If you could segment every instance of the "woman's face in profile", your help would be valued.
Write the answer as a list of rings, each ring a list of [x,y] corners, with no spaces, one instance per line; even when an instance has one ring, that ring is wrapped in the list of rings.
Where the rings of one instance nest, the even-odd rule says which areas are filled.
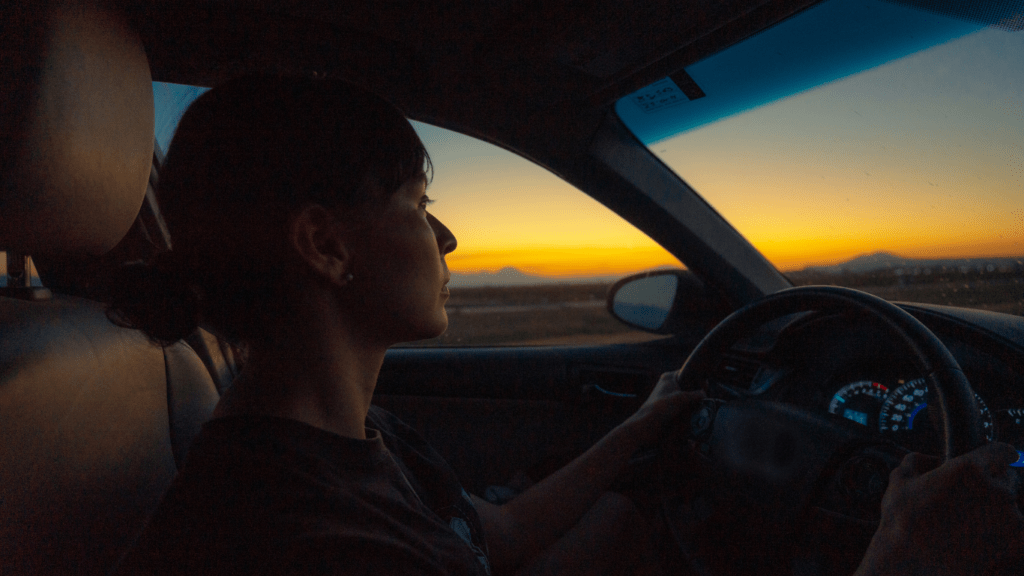
[[[404,183],[390,198],[372,226],[360,230],[352,240],[352,273],[354,278],[346,287],[357,295],[356,311],[363,327],[389,344],[435,337],[446,329],[448,321],[444,306],[448,298],[447,283],[450,276],[444,257],[456,248],[456,240],[451,231],[427,211],[426,178],[423,174]]]

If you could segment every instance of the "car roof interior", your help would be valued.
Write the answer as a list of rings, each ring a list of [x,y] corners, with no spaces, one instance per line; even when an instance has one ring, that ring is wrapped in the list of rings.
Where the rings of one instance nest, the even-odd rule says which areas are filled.
[[[810,0],[765,1],[761,0],[674,2],[659,0],[636,2],[605,0],[583,3],[568,1],[523,1],[422,3],[406,0],[382,2],[270,2],[245,0],[217,2],[146,2],[131,11],[147,51],[155,80],[210,86],[246,71],[336,74],[385,94],[414,118],[462,131],[509,146],[524,118],[540,114],[549,123],[569,112],[572,117],[550,135],[593,133],[605,109],[618,98],[678,70],[814,3]],[[584,114],[592,115],[588,123],[580,121]]]
[[[140,221],[153,214],[153,117],[151,80],[208,86],[248,72],[336,75],[384,94],[414,118],[494,142],[549,168],[633,221],[651,217],[638,197],[617,197],[607,182],[619,177],[588,154],[617,99],[806,8],[812,0],[599,1],[582,3],[565,0],[425,3],[408,0],[352,2],[264,0],[221,1],[131,0],[120,1],[9,2],[0,13],[0,125],[8,139],[0,157],[0,248],[16,259],[31,254],[55,294],[50,298],[38,291],[0,296],[0,490],[0,573],[109,573],[135,539],[169,483],[190,442],[217,401],[218,367],[195,353],[204,340],[158,348],[137,333],[108,323],[102,305],[61,279],[70,268],[79,272],[136,236]],[[674,221],[648,222],[649,234],[675,253],[687,252],[690,268],[710,271],[723,260],[703,238],[669,231]],[[720,285],[736,300],[746,300],[784,282],[765,261],[765,282],[718,273]],[[147,241],[160,245],[158,230],[150,223]],[[641,161],[670,174],[649,156]]]

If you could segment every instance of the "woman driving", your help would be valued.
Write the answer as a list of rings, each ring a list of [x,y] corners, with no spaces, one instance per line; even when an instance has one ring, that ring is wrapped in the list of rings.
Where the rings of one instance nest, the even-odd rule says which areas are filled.
[[[444,257],[457,247],[454,235],[428,211],[429,156],[410,124],[398,110],[376,95],[333,79],[245,77],[208,91],[191,106],[180,123],[161,174],[159,199],[174,246],[151,263],[127,268],[110,316],[160,342],[178,341],[201,325],[245,346],[247,357],[243,372],[223,396],[139,542],[120,565],[122,573],[379,574],[621,573],[654,571],[644,518],[631,500],[609,489],[637,449],[656,442],[667,423],[704,397],[701,392],[679,392],[672,374],[664,375],[641,408],[580,457],[501,507],[467,494],[443,459],[406,424],[370,403],[385,353],[392,344],[438,336],[447,328],[448,271]],[[930,550],[910,547],[905,527],[931,520],[920,494],[946,495],[947,485],[928,477],[963,478],[963,469],[984,470],[971,480],[983,502],[998,502],[987,510],[1019,523],[1004,504],[1015,500],[1006,465],[1017,456],[1004,445],[992,445],[932,470],[920,458],[901,468],[887,498],[883,523],[860,569],[865,573],[907,573],[908,561]],[[913,480],[932,490],[907,489]]]

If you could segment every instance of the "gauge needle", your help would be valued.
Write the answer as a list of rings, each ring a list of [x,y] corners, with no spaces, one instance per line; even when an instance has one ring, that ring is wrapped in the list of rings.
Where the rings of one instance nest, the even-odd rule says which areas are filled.
[[[913,423],[916,416],[919,412],[927,406],[927,403],[923,403],[913,410],[909,418],[907,427],[908,431],[913,429]]]

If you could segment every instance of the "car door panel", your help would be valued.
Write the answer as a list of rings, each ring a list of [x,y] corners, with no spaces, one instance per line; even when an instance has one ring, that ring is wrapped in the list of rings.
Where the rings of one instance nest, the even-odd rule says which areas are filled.
[[[583,347],[543,347],[396,349],[388,352],[380,376],[374,403],[396,414],[426,438],[457,471],[466,489],[479,495],[489,485],[501,485],[520,472],[536,481],[584,451],[638,408],[663,371],[677,369],[694,343],[668,339],[643,344]]]

